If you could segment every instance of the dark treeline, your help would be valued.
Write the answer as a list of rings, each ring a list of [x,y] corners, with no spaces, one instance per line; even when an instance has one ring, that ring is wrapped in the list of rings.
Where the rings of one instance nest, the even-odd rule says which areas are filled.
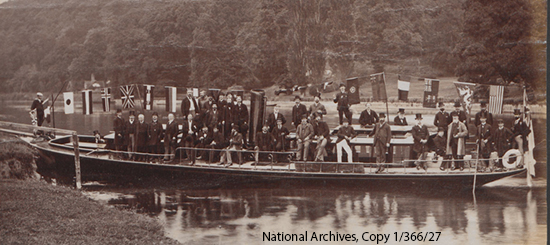
[[[0,85],[4,91],[55,90],[62,81],[71,80],[76,82],[89,80],[91,73],[98,80],[111,80],[113,85],[135,83],[204,87],[226,87],[237,83],[248,89],[286,83],[296,84],[319,83],[327,79],[337,80],[387,70],[419,76],[459,76],[461,80],[485,83],[526,81],[532,85],[545,84],[546,16],[546,2],[539,0],[323,0],[206,0],[202,1],[46,0],[19,0],[0,4]],[[329,79],[326,70],[331,70]]]

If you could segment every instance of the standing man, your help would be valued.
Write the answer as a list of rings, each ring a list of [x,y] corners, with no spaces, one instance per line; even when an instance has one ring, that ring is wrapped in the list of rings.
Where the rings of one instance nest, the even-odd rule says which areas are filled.
[[[512,148],[517,149],[521,152],[522,156],[524,154],[524,150],[527,146],[527,137],[530,132],[531,132],[529,128],[522,119],[521,117],[521,113],[520,109],[514,109],[514,125],[513,125],[511,130],[513,134],[512,137]]]
[[[302,149],[303,151],[303,161],[307,161],[310,146],[314,133],[313,127],[307,120],[307,115],[303,115],[302,117],[301,124],[297,126],[296,136],[297,148],[298,146],[296,157],[296,161],[301,161],[302,159]]]
[[[292,111],[292,125],[296,127],[296,129],[299,125],[303,116],[306,115],[307,117],[307,109],[305,105],[301,104],[301,100],[300,96],[296,96],[295,99],[295,106],[293,106]]]
[[[498,168],[502,168],[503,167],[501,158],[504,156],[505,152],[509,150],[510,148],[513,133],[508,129],[509,128],[504,127],[504,123],[502,119],[497,119],[498,128],[494,131],[493,136],[493,150],[497,152],[499,160],[499,163]]]
[[[352,112],[349,110],[350,106],[348,95],[346,91],[346,87],[343,83],[340,86],[340,92],[336,95],[334,99],[334,103],[338,103],[337,108],[339,115],[339,124],[342,125],[343,123],[343,117],[345,114],[345,116],[348,120],[349,124],[352,124]]]
[[[42,99],[43,95],[41,92],[37,92],[37,97],[33,102],[31,106],[31,114],[33,110],[34,111],[36,112],[37,125],[40,126],[42,126],[44,119],[44,103],[48,100],[44,101]]]
[[[279,105],[275,105],[274,110],[274,112],[268,115],[267,124],[269,126],[269,130],[271,133],[277,124],[277,120],[280,118],[282,121],[283,126],[286,122],[286,120],[283,114],[281,113],[280,112],[280,107]]]
[[[149,153],[152,154],[158,154],[160,153],[160,149],[159,149],[162,136],[162,126],[158,121],[158,114],[157,112],[153,112],[152,117],[152,121],[149,127],[148,134],[148,141]],[[158,159],[155,157],[151,158],[156,162]],[[150,157],[148,161],[152,161]]]
[[[468,134],[468,131],[466,125],[460,121],[459,117],[460,117],[458,113],[452,112],[452,122],[449,126],[447,136],[448,137],[447,144],[447,149],[446,151],[447,155],[452,155],[453,163],[451,167],[451,170],[458,168],[462,171],[464,168],[463,156],[465,155],[465,138]]]
[[[209,110],[207,116],[206,120],[206,124],[209,129],[210,132],[212,132],[213,128],[217,128],[220,129],[222,124],[221,114],[218,109],[218,105],[216,104],[212,104],[211,106],[211,110]]]
[[[449,165],[447,161],[443,163],[443,161],[446,156],[446,147],[447,143],[446,142],[447,140],[445,136],[445,129],[442,127],[438,127],[438,131],[437,135],[433,138],[434,144],[434,150],[436,154],[438,157],[438,161],[440,168],[441,172],[448,168]]]
[[[451,122],[452,120],[449,114],[445,110],[444,104],[443,102],[439,102],[438,106],[440,110],[441,111],[437,112],[434,118],[434,126],[443,128],[446,135],[447,129],[448,131],[448,126]]]
[[[405,109],[403,108],[399,108],[398,114],[394,119],[394,124],[400,126],[407,126],[408,124],[404,114],[405,113]]]
[[[115,118],[113,121],[114,135],[115,133],[114,142],[115,151],[122,151],[124,148],[124,138],[125,134],[124,130],[125,126],[125,122],[123,118],[122,117],[122,111],[121,109],[117,109]]]
[[[232,95],[228,94],[226,98],[227,101],[222,112],[222,123],[223,129],[222,127],[222,132],[226,138],[230,138],[229,137],[231,133],[232,126],[234,123],[234,111],[234,106],[232,100]]]
[[[184,117],[184,119],[188,119],[186,117],[190,114],[191,114],[195,115],[196,111],[200,113],[200,106],[196,99],[193,97],[193,93],[192,89],[187,89],[187,96],[182,100],[181,105],[181,110],[182,114]]]
[[[187,120],[183,121],[182,126],[182,130],[183,134],[182,139],[183,146],[187,148],[191,148],[194,147],[196,136],[200,128],[199,124],[194,118],[193,114],[190,113],[187,117]],[[191,152],[192,154],[192,150],[188,149],[186,149],[187,158],[191,158],[192,157]]]
[[[236,120],[236,124],[239,128],[239,132],[242,134],[244,147],[245,146],[246,148],[247,142],[247,138],[246,138],[249,127],[248,125],[249,115],[248,110],[246,105],[242,103],[242,98],[239,96],[237,96],[237,104],[235,105],[234,112],[235,113],[234,118]]]
[[[314,123],[314,127],[315,135],[317,139],[317,145],[315,153],[315,157],[314,161],[324,161],[324,157],[327,156],[326,147],[330,140],[330,133],[328,125],[322,118],[322,114],[317,114],[316,119]]]
[[[138,116],[138,122],[136,126],[136,146],[137,152],[142,153],[147,153],[148,151],[147,147],[149,126],[148,125],[145,121],[145,119],[144,115],[140,113]],[[138,155],[137,159],[141,161],[146,161],[147,159],[147,155],[143,154],[139,154],[141,155]]]
[[[126,122],[124,132],[125,130],[125,145],[127,146],[127,150],[129,153],[129,158],[133,160],[133,154],[130,153],[135,152],[136,152],[136,128],[135,115],[135,111],[130,111],[129,120]]]
[[[324,105],[320,103],[320,96],[318,93],[314,98],[314,103],[311,105],[310,105],[308,113],[309,113],[310,117],[312,120],[317,118],[317,115],[326,115],[327,113],[326,109]]]
[[[348,119],[344,119],[343,121],[343,125],[338,129],[338,133],[337,134],[338,138],[336,142],[337,158],[337,160],[340,164],[342,161],[342,149],[346,150],[348,164],[349,163],[353,163],[353,152],[350,146],[350,140],[356,136],[356,133],[353,128],[349,123]]]
[[[177,141],[177,136],[179,131],[177,122],[175,121],[175,117],[173,113],[169,113],[171,114],[168,114],[168,122],[166,125],[166,129],[164,135],[164,144],[165,154],[164,161],[166,162],[170,162],[174,160],[175,156],[175,152]]]
[[[462,107],[460,103],[460,102],[456,101],[454,105],[455,109],[455,111],[451,112],[451,118],[454,115],[458,115],[459,117],[459,121],[465,124],[467,123],[467,116],[465,111],[462,111]]]
[[[482,169],[488,168],[492,171],[494,167],[488,164],[493,162],[486,159],[490,159],[491,148],[492,132],[491,125],[487,123],[488,120],[485,115],[480,115],[480,125],[477,126],[476,137],[476,144],[478,144],[480,157],[486,160],[483,160],[483,165]]]
[[[424,160],[425,160],[425,154],[428,150],[427,145],[429,134],[427,126],[422,124],[422,115],[418,113],[415,119],[418,123],[412,127],[412,136],[414,140],[413,151],[417,155],[413,158],[419,160],[416,165],[417,169],[423,168],[425,170],[427,169],[427,165]]]
[[[284,151],[289,148],[286,143],[286,136],[288,136],[290,132],[289,131],[285,126],[283,126],[282,118],[278,118],[280,119],[277,119],[277,125],[272,131],[272,133],[276,141],[275,148],[276,151]]]
[[[379,122],[375,124],[374,130],[370,134],[369,136],[374,136],[374,144],[376,160],[378,164],[378,168],[376,173],[381,173],[384,169],[383,163],[386,163],[386,155],[390,146],[391,138],[391,129],[389,125],[385,121],[386,117],[384,113],[380,113]]]
[[[362,127],[364,127],[371,126],[379,122],[379,118],[376,112],[371,109],[371,105],[370,103],[366,103],[366,108],[360,115],[359,122]]]
[[[242,134],[238,132],[239,127],[235,124],[232,128],[230,142],[229,140],[229,145],[223,153],[221,157],[220,164],[218,165],[224,165],[227,160],[227,165],[224,167],[228,167],[232,165],[232,158],[231,154],[242,149],[243,139],[243,138]]]
[[[481,111],[475,114],[475,121],[474,123],[476,127],[480,125],[481,123],[481,117],[485,117],[486,119],[486,123],[492,127],[493,125],[493,117],[492,113],[488,112],[487,109],[487,105],[485,101],[481,101],[480,105]]]

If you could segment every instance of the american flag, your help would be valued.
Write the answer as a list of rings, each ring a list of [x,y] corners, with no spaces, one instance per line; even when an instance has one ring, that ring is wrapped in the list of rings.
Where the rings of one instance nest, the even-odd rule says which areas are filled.
[[[122,107],[125,109],[129,108],[133,108],[135,107],[134,92],[134,86],[132,85],[125,85],[120,87],[121,96],[122,102]]]
[[[489,106],[488,111],[493,114],[501,114],[502,112],[503,102],[504,86],[495,85],[491,85],[490,88]]]
[[[103,104],[103,108],[104,112],[109,112],[110,110],[110,104],[111,94],[110,96],[111,91],[110,88],[103,88],[101,91],[101,96]]]

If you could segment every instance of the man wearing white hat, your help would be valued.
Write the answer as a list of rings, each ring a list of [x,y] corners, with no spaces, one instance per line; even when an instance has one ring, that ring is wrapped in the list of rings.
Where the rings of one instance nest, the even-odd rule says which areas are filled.
[[[31,115],[33,114],[33,110],[35,112],[37,123],[38,126],[42,126],[44,119],[44,106],[43,104],[47,101],[43,101],[42,99],[43,95],[41,92],[37,92],[37,97],[33,102],[31,106]]]

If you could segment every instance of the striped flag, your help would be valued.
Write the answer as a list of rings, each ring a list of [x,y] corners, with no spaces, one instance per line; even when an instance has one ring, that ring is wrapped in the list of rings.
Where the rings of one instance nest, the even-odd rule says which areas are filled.
[[[90,90],[84,90],[82,91],[83,105],[83,114],[88,115],[92,114],[93,112],[92,93],[92,91]]]
[[[504,86],[496,85],[491,85],[490,87],[489,106],[488,111],[493,114],[501,114],[502,112],[503,102]]]
[[[176,113],[177,87],[166,86],[165,89],[166,87],[166,111],[169,112]]]
[[[108,112],[110,111],[111,93],[111,89],[109,88],[104,88],[100,91],[102,92],[101,97],[102,98],[103,110],[104,112]]]
[[[145,110],[152,110],[153,108],[153,93],[154,85],[144,85],[144,101],[143,105]]]
[[[410,82],[411,78],[410,76],[402,75],[398,75],[398,100],[403,101],[408,101],[408,94],[410,90]]]
[[[123,109],[134,108],[135,106],[135,100],[134,89],[134,85],[123,85],[125,86],[120,86],[121,97],[122,101],[122,105]]]
[[[385,75],[382,71],[382,73],[379,73],[370,75],[370,79],[372,87],[373,100],[376,101],[386,101],[387,97],[385,85]]]
[[[63,93],[64,101],[64,106],[65,114],[73,114],[74,112],[74,93],[72,92],[65,92]]]

